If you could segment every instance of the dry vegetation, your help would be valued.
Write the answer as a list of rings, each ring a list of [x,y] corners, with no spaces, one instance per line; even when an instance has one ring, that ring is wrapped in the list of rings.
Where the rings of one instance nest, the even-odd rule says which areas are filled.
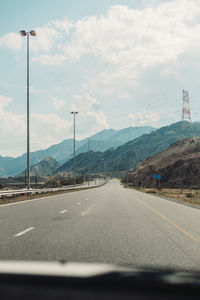
[[[177,202],[190,204],[200,207],[200,190],[192,189],[177,189],[163,188],[160,192],[158,189],[154,188],[137,188],[137,190],[150,194],[154,194],[153,195],[165,198],[176,200]]]

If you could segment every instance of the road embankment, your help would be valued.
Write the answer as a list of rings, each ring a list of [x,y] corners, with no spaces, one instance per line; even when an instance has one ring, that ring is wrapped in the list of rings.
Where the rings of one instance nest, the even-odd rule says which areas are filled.
[[[129,188],[137,190],[148,194],[152,194],[152,195],[179,203],[191,206],[192,207],[200,208],[200,189],[180,189],[164,188],[160,190],[159,190],[155,188],[138,188],[129,186]]]

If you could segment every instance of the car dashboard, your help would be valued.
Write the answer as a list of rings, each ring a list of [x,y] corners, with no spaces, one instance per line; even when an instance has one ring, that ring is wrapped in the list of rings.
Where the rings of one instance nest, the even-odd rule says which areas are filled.
[[[62,299],[94,299],[92,300],[122,299],[199,299],[200,289],[200,273],[194,272],[167,270],[137,269],[111,265],[103,264],[60,263],[36,262],[0,262],[0,291],[1,299],[43,299],[47,300]]]

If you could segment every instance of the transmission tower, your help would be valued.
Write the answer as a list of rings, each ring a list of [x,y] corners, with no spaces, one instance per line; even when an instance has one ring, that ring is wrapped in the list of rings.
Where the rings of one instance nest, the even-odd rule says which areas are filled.
[[[190,106],[189,103],[189,95],[188,91],[183,90],[183,97],[182,112],[182,121],[187,121],[191,122]]]
[[[186,121],[190,123],[190,132],[188,137],[194,137],[194,132],[192,123],[191,119],[190,106],[189,99],[189,95],[188,91],[184,90],[183,89],[182,107],[182,116],[180,124],[179,132],[177,138],[177,140],[181,140],[186,137],[185,134],[185,130],[187,126],[185,122],[183,121]]]

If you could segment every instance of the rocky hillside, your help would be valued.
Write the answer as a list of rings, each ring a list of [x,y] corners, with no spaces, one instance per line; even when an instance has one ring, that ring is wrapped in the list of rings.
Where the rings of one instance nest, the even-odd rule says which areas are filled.
[[[50,157],[47,157],[38,163],[32,166],[31,165],[30,171],[30,175],[33,176],[37,173],[38,176],[43,176],[52,175],[55,169],[57,169],[59,167],[59,163],[54,159]],[[15,177],[20,177],[25,175],[25,171],[22,172]]]
[[[125,180],[126,182],[133,183],[134,186],[144,186],[149,187],[155,185],[155,180],[151,177],[155,174],[162,174],[161,185],[162,187],[177,188],[200,188],[200,136],[195,138],[191,138],[176,142],[167,149],[153,156],[142,161],[126,175]]]
[[[79,173],[83,174],[87,174],[89,170],[89,173],[103,172],[105,166],[103,158],[103,153],[99,151],[96,152],[90,151],[89,158],[88,156],[88,152],[82,153],[76,156],[76,171]],[[54,172],[55,174],[61,172],[72,172],[73,170],[73,159],[70,160],[61,166],[58,167]]]

